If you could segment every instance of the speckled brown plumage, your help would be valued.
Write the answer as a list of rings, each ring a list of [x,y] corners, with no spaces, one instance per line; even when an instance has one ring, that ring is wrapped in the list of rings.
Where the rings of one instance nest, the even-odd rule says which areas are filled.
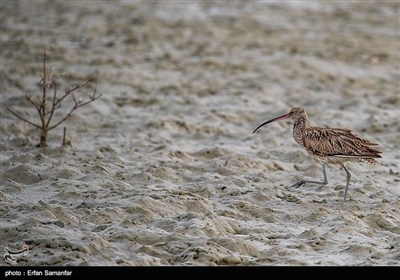
[[[274,121],[285,119],[289,118],[294,121],[293,136],[296,142],[304,148],[312,157],[315,160],[323,165],[324,181],[322,182],[301,180],[292,186],[299,187],[308,183],[327,184],[327,180],[325,170],[325,164],[340,164],[345,170],[347,174],[347,181],[344,200],[346,201],[348,186],[351,175],[344,164],[350,161],[362,161],[374,165],[380,165],[374,158],[381,158],[381,151],[377,148],[378,144],[362,138],[349,129],[337,128],[309,127],[308,120],[308,116],[303,108],[295,107],[287,114],[274,118],[263,123],[256,128],[253,133],[263,126]]]

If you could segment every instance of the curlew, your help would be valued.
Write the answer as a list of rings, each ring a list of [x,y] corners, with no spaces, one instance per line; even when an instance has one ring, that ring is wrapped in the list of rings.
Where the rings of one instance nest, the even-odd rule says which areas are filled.
[[[317,181],[301,180],[290,186],[298,188],[308,183],[324,185],[328,184],[325,168],[325,164],[337,164],[342,166],[346,173],[346,185],[344,197],[344,201],[346,201],[349,184],[351,175],[348,169],[346,168],[345,163],[351,161],[363,161],[373,165],[380,165],[374,158],[381,158],[380,152],[377,148],[378,144],[359,137],[354,132],[349,129],[341,128],[332,128],[310,127],[308,123],[308,117],[304,109],[299,107],[295,107],[288,113],[271,119],[263,123],[256,128],[253,133],[257,131],[263,126],[272,122],[289,118],[294,121],[293,134],[294,140],[308,152],[315,161],[322,164],[324,180],[321,182]]]

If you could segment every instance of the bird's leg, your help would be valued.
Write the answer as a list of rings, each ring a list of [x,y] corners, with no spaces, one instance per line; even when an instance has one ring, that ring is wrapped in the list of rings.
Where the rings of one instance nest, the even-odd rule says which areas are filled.
[[[347,179],[345,191],[344,198],[344,202],[346,202],[347,194],[350,180],[351,176],[350,172],[348,170],[344,164],[344,162],[342,165],[345,171],[346,171],[346,175]]]
[[[322,164],[323,170],[324,180],[323,182],[317,181],[301,180],[290,186],[293,187],[298,188],[305,185],[307,183],[311,183],[315,184],[326,185],[328,182],[325,169],[325,164]]]

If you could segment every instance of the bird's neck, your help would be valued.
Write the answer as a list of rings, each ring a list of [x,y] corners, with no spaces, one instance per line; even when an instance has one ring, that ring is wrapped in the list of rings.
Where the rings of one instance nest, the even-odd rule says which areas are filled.
[[[296,130],[304,130],[304,129],[309,127],[308,120],[306,116],[301,116],[303,117],[300,117],[295,121],[293,129]]]
[[[303,133],[305,129],[309,127],[308,121],[307,117],[303,116],[305,117],[301,117],[295,121],[297,122],[294,123],[293,132],[293,136],[296,142],[301,145],[303,146],[303,142],[302,137],[303,139]]]

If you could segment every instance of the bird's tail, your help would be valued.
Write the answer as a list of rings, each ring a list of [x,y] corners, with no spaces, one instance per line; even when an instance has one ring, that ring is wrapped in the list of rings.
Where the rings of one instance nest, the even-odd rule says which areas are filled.
[[[374,166],[380,166],[380,163],[374,159],[372,158],[361,158],[360,161],[369,163],[370,164]]]

